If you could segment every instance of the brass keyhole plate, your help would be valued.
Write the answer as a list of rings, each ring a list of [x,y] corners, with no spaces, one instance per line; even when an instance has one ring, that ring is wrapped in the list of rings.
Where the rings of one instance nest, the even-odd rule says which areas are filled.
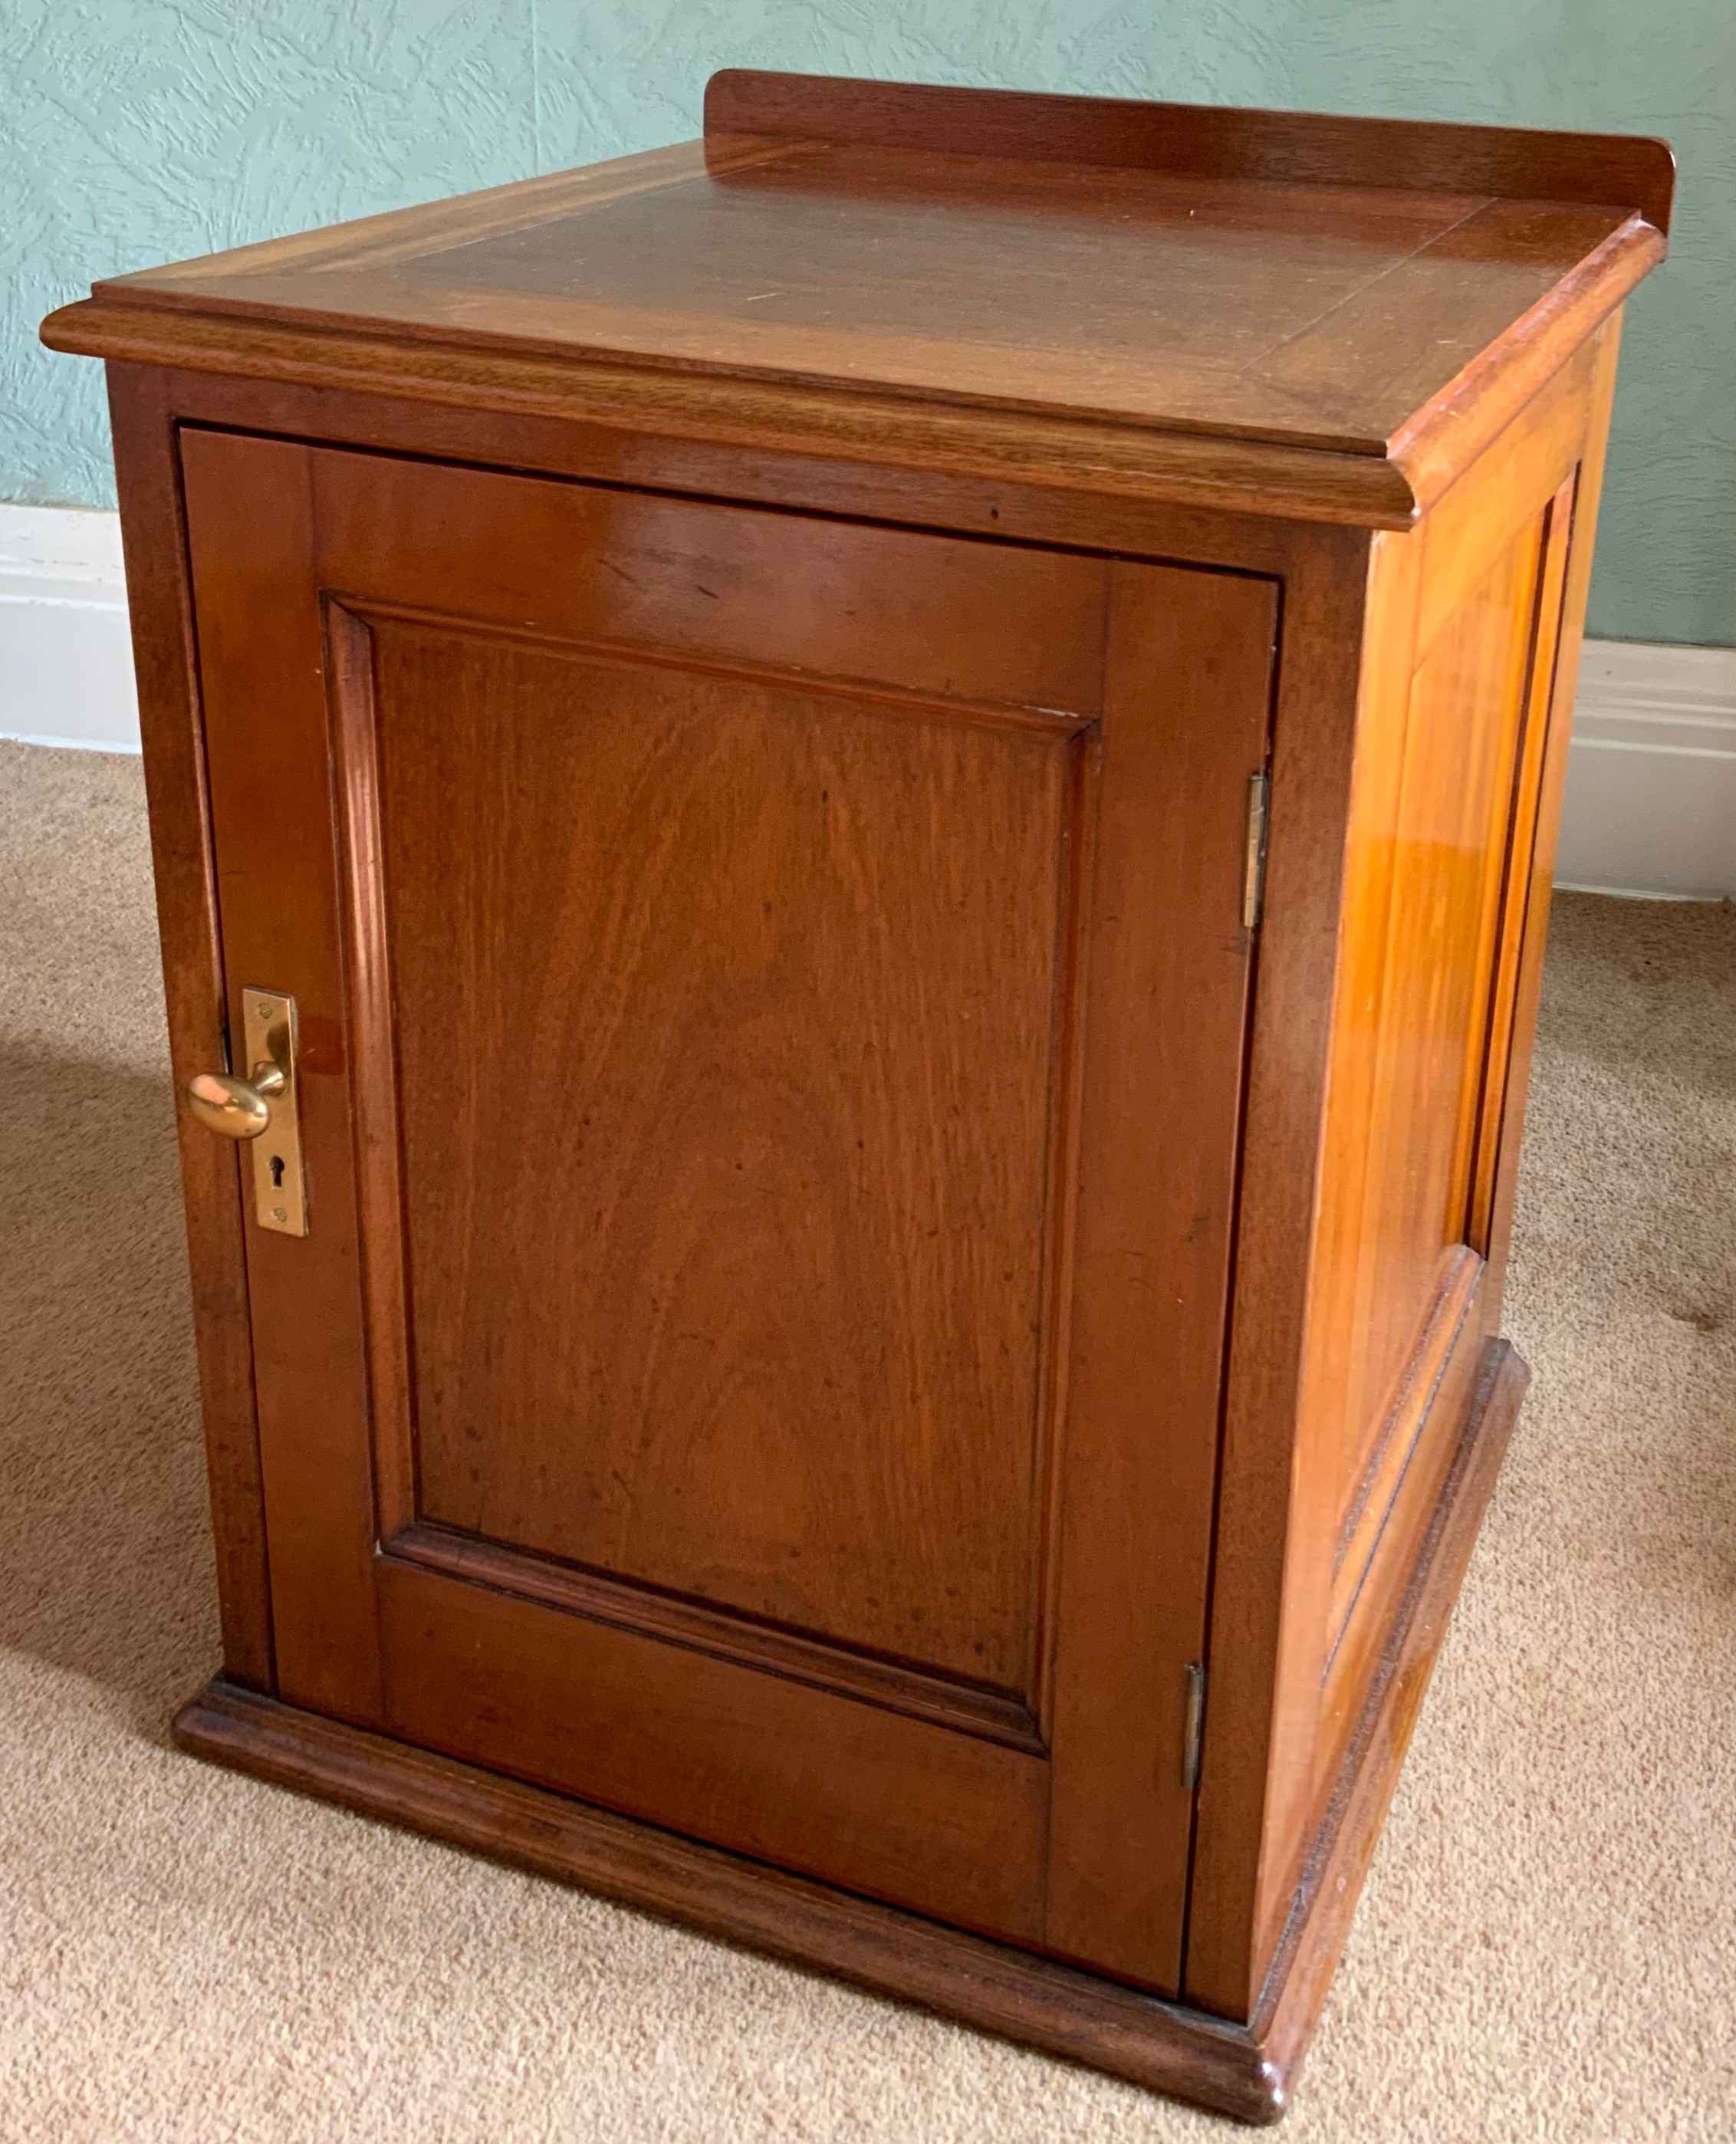
[[[307,1204],[300,1134],[297,1017],[295,1000],[285,994],[248,988],[242,991],[242,1034],[238,1060],[250,1078],[262,1065],[276,1064],[286,1074],[284,1088],[270,1099],[270,1121],[265,1131],[249,1142],[255,1213],[259,1227],[275,1232],[302,1238],[308,1233]]]

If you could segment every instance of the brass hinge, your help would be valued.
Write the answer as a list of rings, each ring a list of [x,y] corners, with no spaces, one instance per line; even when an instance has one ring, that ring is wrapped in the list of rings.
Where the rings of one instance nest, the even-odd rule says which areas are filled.
[[[1181,1784],[1190,1794],[1198,1787],[1202,1749],[1206,1674],[1203,1664],[1194,1663],[1185,1668],[1185,1706]]]
[[[1262,903],[1266,861],[1270,784],[1269,777],[1263,771],[1252,775],[1248,779],[1242,918],[1244,929],[1252,931],[1258,926]]]

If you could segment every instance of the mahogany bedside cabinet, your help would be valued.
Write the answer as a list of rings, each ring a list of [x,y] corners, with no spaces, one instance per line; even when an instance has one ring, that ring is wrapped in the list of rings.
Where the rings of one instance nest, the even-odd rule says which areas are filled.
[[[708,86],[704,141],[107,282],[44,325],[50,345],[108,360],[175,1064],[223,1615],[225,1667],[176,1723],[190,1749],[583,1884],[1252,2121],[1278,2113],[1332,1969],[1526,1376],[1499,1333],[1505,1249],[1621,300],[1664,251],[1674,164],[1657,141],[726,72]]]

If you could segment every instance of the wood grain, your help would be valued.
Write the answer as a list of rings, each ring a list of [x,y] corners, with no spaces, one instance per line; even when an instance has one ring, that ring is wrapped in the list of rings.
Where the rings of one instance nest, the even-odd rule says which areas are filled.
[[[1558,488],[1599,421],[1586,363],[1559,375],[1521,434],[1504,440],[1414,536],[1376,538],[1344,856],[1332,1054],[1305,1369],[1294,1407],[1282,1635],[1274,1638],[1260,1864],[1247,1978],[1224,1980],[1226,2010],[1249,1998],[1269,1960],[1432,1510],[1470,1401],[1481,1338],[1498,1330],[1499,1273],[1482,1276],[1495,1122],[1505,1115],[1519,960],[1513,937],[1535,896],[1524,861],[1543,800],[1540,736],[1552,680],[1567,531]],[[1223,1530],[1238,1496],[1234,1352],[1218,1550],[1220,1590],[1239,1537]],[[1203,1969],[1233,1973],[1216,1914],[1190,1940],[1189,1993],[1204,2002]],[[1209,1730],[1200,1838],[1215,1855],[1217,1804]],[[1215,1885],[1218,1864],[1208,1857],[1198,1869]],[[1252,1078],[1261,1076],[1257,1022]]]
[[[234,879],[223,895],[254,929],[302,934],[304,1026],[333,1015],[348,1117],[309,1085],[318,1210],[299,1291],[273,1269],[265,1322],[320,1312],[326,1349],[366,1346],[367,1373],[314,1429],[290,1404],[299,1377],[338,1376],[329,1353],[295,1367],[265,1432],[292,1544],[319,1531],[350,1577],[316,1599],[293,1556],[275,1601],[287,1652],[333,1661],[320,1709],[1170,1991],[1178,1972],[1192,1807],[1179,1758],[1185,1666],[1201,1653],[1249,941],[1239,926],[1242,811],[1264,747],[1276,608],[1272,582],[900,532],[191,431],[185,441],[229,787],[273,782],[297,827],[318,794],[328,825],[285,852],[295,895]],[[206,548],[284,487],[277,553]],[[261,767],[234,713],[284,705]],[[341,1188],[326,1140],[343,1131],[354,1161]],[[1113,1545],[1081,1484],[1104,1485]],[[360,1680],[378,1632],[379,1694]],[[1129,1498],[1163,1513],[1137,1536]]]
[[[681,184],[706,174],[722,174],[742,163],[790,154],[787,141],[734,141],[717,138],[678,144],[265,241],[113,280],[118,284],[148,288],[157,277],[176,287],[246,271],[256,266],[316,271],[347,270],[396,260],[409,245],[462,245],[639,192]]]
[[[1317,1476],[1295,1463],[1311,1306],[1307,1248],[1320,1199],[1340,904],[1370,568],[1368,542],[1316,531],[1312,545],[1298,550],[1286,582],[1273,727],[1269,856],[1254,987],[1208,1637],[1209,1676],[1183,1993],[1191,2003],[1227,2017],[1249,2017],[1265,1964],[1254,1958],[1263,1858],[1281,1854],[1295,1770],[1309,1761],[1318,1680],[1297,1676],[1286,1652],[1300,1640],[1283,1623],[1284,1591],[1315,1566],[1329,1571],[1333,1515],[1310,1505]]]
[[[1589,339],[1527,408],[1525,423],[1511,427],[1446,494],[1419,531],[1426,565],[1419,592],[1414,662],[1424,659],[1441,628],[1459,613],[1495,558],[1508,550],[1527,526],[1537,522],[1543,504],[1573,479],[1587,443],[1587,410],[1595,400],[1595,380],[1605,333]]]
[[[241,1032],[240,994],[246,987],[281,990],[297,999],[301,1046],[298,1085],[312,1238],[299,1240],[246,1224],[241,1228],[270,1564],[278,1692],[290,1700],[366,1725],[378,1724],[382,1699],[373,1601],[369,1396],[362,1318],[346,1246],[355,1243],[353,1149],[340,950],[327,921],[336,890],[325,735],[324,648],[316,584],[309,452],[288,444],[186,434],[180,443],[206,729],[209,803],[231,1034]],[[310,1244],[332,1245],[336,1256],[310,1255]]]
[[[1388,802],[1362,821],[1374,877],[1386,891],[1383,964],[1367,1003],[1371,1054],[1366,1115],[1345,1119],[1344,1135],[1364,1157],[1361,1215],[1343,1251],[1357,1274],[1342,1332],[1340,1477],[1345,1513],[1325,1620],[1315,1773],[1317,1796],[1327,1791],[1453,1449],[1484,1336],[1497,1317],[1481,1301],[1492,1122],[1501,1110],[1516,952],[1515,851],[1528,849],[1538,803],[1539,738],[1551,672],[1567,529],[1554,503],[1536,501],[1537,464],[1522,474],[1530,516],[1502,548],[1491,536],[1513,517],[1493,505],[1495,488],[1520,475],[1510,454],[1490,468],[1483,506],[1428,530],[1419,619],[1441,617],[1429,594],[1437,573],[1462,588],[1470,579],[1458,546],[1474,540],[1485,572],[1422,647],[1405,692],[1402,757]]]
[[[559,177],[110,281],[43,325],[54,348],[525,414],[573,414],[651,433],[1381,526],[1404,526],[1451,484],[1662,254],[1673,163],[1659,142],[755,77],[722,77],[712,116],[763,107],[767,131],[712,131],[708,144]]]
[[[1352,1542],[1350,1555],[1338,1570],[1329,1605],[1316,1732],[1315,1807],[1327,1794],[1389,1640],[1396,1609],[1411,1582],[1471,1407],[1487,1340],[1479,1298],[1481,1267],[1477,1262],[1459,1318],[1424,1328],[1411,1382],[1421,1404],[1400,1409],[1390,1466],[1376,1481],[1369,1508],[1379,1513]]]
[[[374,1583],[389,1689],[381,1727],[405,1742],[449,1754],[1004,1940],[1042,1948],[1049,1768],[1039,1756],[870,1701],[855,1689],[821,1686],[672,1642],[654,1626],[632,1628],[557,1610],[528,1592],[463,1581],[386,1552],[377,1559]]]
[[[312,1233],[291,1240],[249,1226],[231,1150],[189,1134],[186,1179],[229,1677],[182,1718],[191,1745],[817,1962],[1252,2119],[1277,2112],[1316,2017],[1524,1379],[1495,1334],[1620,297],[1661,253],[1671,166],[1658,143],[730,75],[712,84],[707,142],[109,284],[44,335],[111,358],[176,1070],[221,1064],[227,1004],[249,983],[297,996]],[[1272,780],[1263,910],[1242,912],[1248,779]],[[1183,1765],[1187,1678],[1204,1670],[1205,1739],[1197,1790]]]
[[[1574,501],[1580,478],[1577,467],[1566,476],[1545,510],[1538,529],[1540,557],[1520,731],[1511,755],[1511,795],[1500,831],[1505,845],[1496,944],[1491,947],[1486,1033],[1481,1042],[1481,1084],[1471,1126],[1466,1240],[1486,1258],[1490,1248],[1500,1158],[1508,1109],[1508,1086],[1514,1070],[1513,1035],[1520,1015],[1519,995],[1534,889],[1532,876],[1540,819],[1547,810],[1545,786],[1553,701],[1571,553]]]
[[[410,342],[569,351],[574,358],[632,360],[666,370],[875,389],[963,407],[971,404],[1377,457],[1396,430],[1529,313],[1619,232],[1629,251],[1640,241],[1629,211],[1391,190],[1278,188],[1227,178],[1000,163],[954,156],[811,147],[671,185],[600,193],[555,215],[539,196],[535,221],[447,243],[444,231],[352,266],[253,254],[226,277],[207,263],[187,282],[171,269],[99,286],[104,298],[156,310],[301,327],[397,329]],[[841,248],[857,264],[847,280],[837,273]]]
[[[1071,737],[866,710],[856,702],[383,623],[374,648],[389,945],[398,1033],[406,1244],[418,1335],[413,1397],[422,1514],[431,1521],[1035,1700],[1040,1544],[1032,1498],[1049,1433],[1039,1397],[1054,1011],[1063,997],[1061,869],[1071,821]]]
[[[456,463],[503,474],[545,474],[630,489],[801,511],[812,514],[1155,559],[1170,558],[1281,576],[1304,524],[1014,482],[1007,476],[970,479],[934,469],[718,445],[589,424],[577,417],[504,415],[367,394],[183,370],[158,373],[171,419],[202,427],[316,440],[389,454]]]
[[[1242,1061],[1252,946],[1240,916],[1247,782],[1266,761],[1277,591],[1260,579],[1195,578],[1126,566],[1116,568],[1084,1020],[1080,1193],[1068,1357],[1069,1432],[1052,1493],[1062,1514],[1052,1680],[1054,1746],[1047,1938],[1058,1952],[1173,1991],[1178,1986],[1193,1797],[1183,1767],[1186,1691],[1178,1668],[1203,1659],[1209,1543],[1242,1095],[1222,1071]]]
[[[867,1986],[1251,2122],[1272,2122],[1284,2112],[1322,2008],[1525,1385],[1524,1364],[1502,1343],[1490,1350],[1449,1481],[1356,1735],[1252,2027],[1238,2027],[1104,1979],[861,1899],[492,1774],[329,1721],[217,1680],[186,1706],[175,1721],[177,1742],[209,1759],[414,1829]]]
[[[371,634],[365,737],[345,752],[340,787],[379,792],[355,854],[356,883],[393,897],[357,926],[419,1048],[399,1056],[407,1164],[380,1205],[405,1211],[422,1344],[413,1400],[423,1514],[450,1527],[541,1551],[622,1578],[999,1688],[1029,1735],[1040,1551],[1029,1496],[1049,1442],[1035,1389],[1044,1256],[1046,1117],[1072,723],[887,696],[878,722],[862,719],[875,676],[1099,703],[1104,583],[1086,562],[352,460],[320,480],[325,570],[349,588],[404,583],[532,630],[644,643],[657,660],[606,658],[385,617]],[[558,1123],[529,1123],[489,1100],[532,1084],[568,1097]],[[709,663],[753,651],[760,675],[698,679],[670,659],[683,643]],[[813,673],[831,668],[870,682],[816,701]],[[548,859],[548,882],[499,872],[503,858]],[[987,846],[961,851],[951,831],[968,809]],[[751,1631],[717,1630],[714,1645],[765,1650]],[[509,1243],[496,1233],[503,1198],[523,1216]],[[529,1171],[544,1187],[531,1208],[511,1189]],[[462,826],[447,825],[452,794],[472,800]],[[798,568],[810,599],[786,601]],[[598,1313],[574,1327],[574,1296]]]
[[[1592,548],[1606,454],[1620,329],[1619,315],[1600,332],[1586,396],[1586,424],[1582,457],[1574,480],[1571,511],[1560,521],[1567,543],[1560,619],[1550,663],[1540,670],[1538,688],[1547,712],[1537,780],[1538,798],[1527,855],[1520,850],[1509,906],[1519,929],[1498,1144],[1489,1160],[1486,1253],[1491,1277],[1490,1315],[1495,1318],[1505,1278],[1553,880],[1553,866],[1592,560]],[[1559,493],[1555,514],[1566,504]]]
[[[609,487],[806,512],[816,515],[1159,560],[1171,559],[1282,577],[1307,525],[1269,517],[1213,512],[1114,495],[1019,484],[1007,477],[965,478],[933,469],[719,445],[587,423],[578,417],[503,415],[388,396],[181,370],[159,373],[166,409],[175,423],[358,447],[384,455],[446,461],[496,472],[569,478]]]
[[[1352,1472],[1335,1551],[1332,1639],[1339,1632],[1371,1551],[1383,1529],[1393,1493],[1407,1466],[1419,1431],[1445,1366],[1465,1328],[1482,1277],[1482,1259],[1468,1244],[1460,1244],[1441,1263],[1435,1293],[1404,1370],[1383,1414],[1368,1426],[1347,1417],[1347,1431],[1362,1431],[1368,1447],[1359,1472]]]
[[[1062,492],[1158,501],[1240,514],[1272,513],[1360,526],[1409,527],[1419,512],[1418,496],[1401,469],[1376,454],[1337,452],[944,404],[831,386],[697,374],[575,355],[548,356],[449,339],[404,338],[350,328],[318,330],[238,315],[216,319],[100,294],[51,315],[41,330],[48,348],[125,363],[390,397],[460,410],[618,426],[635,434],[1043,486]],[[1628,274],[1624,256],[1612,304],[1653,264],[1649,255]]]
[[[335,590],[368,591],[377,611],[490,623],[522,638],[585,643],[645,662],[758,677],[884,702],[970,703],[1004,723],[1034,714],[1036,730],[1053,732],[1054,714],[1095,715],[1103,707],[1104,568],[1099,561],[819,519],[561,483],[532,483],[463,468],[432,470],[404,459],[323,455],[316,461],[322,571]]]
[[[973,156],[1170,171],[1292,186],[1317,185],[1401,188],[1425,193],[1481,192],[1520,199],[1624,203],[1641,209],[1662,232],[1668,230],[1675,164],[1668,144],[1655,139],[1061,95],[909,84],[730,68],[713,75],[707,87],[703,121],[707,138],[740,134],[909,149],[952,150],[966,141]]]
[[[1474,1114],[1480,1091],[1490,966],[1501,888],[1505,836],[1535,628],[1539,542],[1531,530],[1493,568],[1412,675],[1406,707],[1402,763],[1381,871],[1390,886],[1369,1119],[1342,1134],[1366,1142],[1370,1171],[1361,1225],[1361,1284],[1355,1309],[1362,1372],[1347,1397],[1346,1490],[1362,1479],[1386,1397],[1406,1371],[1444,1268],[1464,1241]]]
[[[1293,2080],[1323,2007],[1447,1626],[1530,1377],[1525,1364],[1505,1341],[1486,1347],[1462,1432],[1354,1730],[1347,1739],[1332,1792],[1314,1836],[1254,2011],[1253,2031],[1277,2072]]]
[[[1276,2121],[1287,2104],[1287,2079],[1245,2030],[1128,1988],[519,1783],[277,1703],[216,1680],[181,1711],[174,1730],[180,1745],[210,1759],[489,1854],[543,1875],[586,1886],[650,1912],[928,2007],[976,2026],[1257,2124]]]
[[[199,1072],[226,1068],[228,1031],[199,675],[170,379],[160,374],[112,367],[109,395],[141,736],[172,1070],[177,1093]],[[230,1145],[211,1139],[181,1110],[177,1123],[226,1675],[235,1685],[270,1693],[275,1686],[265,1509],[256,1423],[237,1154]]]
[[[1049,1743],[1029,1701],[1022,1695],[740,1615],[710,1601],[673,1595],[621,1577],[535,1556],[414,1516],[412,1513],[388,1536],[392,1556],[430,1570],[545,1603],[553,1607],[896,1711],[1046,1759]]]

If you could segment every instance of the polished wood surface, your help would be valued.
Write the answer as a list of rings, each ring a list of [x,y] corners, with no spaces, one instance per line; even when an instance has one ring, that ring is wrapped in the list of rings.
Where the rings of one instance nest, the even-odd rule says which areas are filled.
[[[1193,2000],[1245,2017],[1267,1973],[1449,1467],[1500,1308],[1495,1208],[1510,1199],[1523,1066],[1513,1035],[1534,998],[1549,884],[1538,834],[1559,807],[1545,777],[1563,748],[1562,664],[1578,647],[1585,592],[1572,565],[1584,471],[1600,465],[1615,342],[1613,324],[1559,375],[1527,416],[1410,538],[1376,537],[1371,559],[1353,761],[1336,792],[1346,814],[1332,851],[1344,859],[1326,1080],[1311,1140],[1288,1149],[1319,1169],[1306,1290],[1308,1320],[1288,1397],[1249,1413],[1273,1358],[1269,1324],[1233,1348],[1213,1620],[1247,1598],[1269,1619],[1234,1647],[1247,1707],[1210,1728],[1207,1769],[1233,1797],[1203,1796],[1187,1987]],[[1262,1196],[1257,1089],[1247,1149],[1242,1228],[1259,1228]],[[1259,1862],[1231,1845],[1219,1864],[1220,1821],[1243,1844],[1258,1823]],[[1281,1596],[1259,1576],[1281,1557],[1287,1576]],[[1287,1507],[1271,1493],[1278,1464],[1290,1468]],[[1267,1060],[1257,1025],[1252,1078]]]
[[[1212,511],[1109,491],[1052,488],[999,475],[989,478],[635,432],[567,416],[479,412],[387,395],[191,370],[115,365],[112,377],[151,380],[168,424],[255,432],[522,473],[564,476],[612,486],[805,510],[809,514],[1145,558],[1173,558],[1284,579],[1317,545],[1318,531],[1289,519]],[[1357,531],[1335,531],[1336,541],[1358,549],[1366,542]]]
[[[176,1742],[203,1758],[477,1850],[512,1865],[622,1899],[644,1910],[823,1971],[1257,2125],[1277,2120],[1287,2104],[1289,2080],[1248,2031],[1104,1978],[747,1860],[567,1798],[295,1708],[217,1678],[182,1710],[173,1724]]]
[[[705,135],[821,139],[829,143],[969,153],[980,156],[1253,181],[1276,186],[1395,187],[1418,194],[1483,193],[1510,199],[1632,204],[1663,233],[1669,230],[1675,161],[1668,143],[1656,138],[1196,105],[1039,92],[922,85],[734,69],[717,72],[706,87]]]
[[[1492,1351],[1444,1496],[1402,1607],[1330,1814],[1252,2023],[1242,2026],[722,1852],[570,1799],[295,1709],[218,1678],[181,1710],[173,1725],[176,1742],[202,1757],[386,1819],[876,1989],[1255,2125],[1274,2122],[1286,2112],[1371,1859],[1525,1384],[1524,1366],[1505,1346]]]
[[[1486,1252],[1490,1282],[1484,1307],[1490,1332],[1496,1331],[1508,1259],[1530,1063],[1546,942],[1554,866],[1593,561],[1593,542],[1603,484],[1621,329],[1619,315],[1590,345],[1581,446],[1571,474],[1570,513],[1562,568],[1564,588],[1552,656],[1546,728],[1539,740],[1535,808],[1529,826],[1515,828],[1515,855],[1530,871],[1509,906],[1513,927],[1511,1010],[1506,1033],[1495,1040],[1501,1050],[1499,1111],[1486,1115],[1490,1167]],[[1566,510],[1563,494],[1557,492],[1556,514]]]
[[[1332,451],[1378,454],[1401,424],[1632,219],[1619,207],[1489,202],[1471,195],[1320,189],[810,144],[591,202],[521,229],[350,266],[255,263],[175,285],[170,270],[115,284],[114,291],[299,323],[353,315],[461,339],[484,320],[491,337],[700,368],[892,389],[955,403],[983,400]]]
[[[222,911],[233,971],[295,976],[306,1035],[303,1117],[317,1213],[299,1283],[255,1286],[262,1405],[280,1685],[285,1695],[1172,1992],[1177,1983],[1192,1809],[1182,1759],[1187,1665],[1202,1653],[1217,1406],[1247,963],[1239,836],[1248,778],[1263,763],[1277,593],[1270,582],[781,516],[194,431],[183,437]],[[269,888],[250,868],[251,826],[269,807],[294,864]],[[246,539],[260,499],[283,498],[275,558]],[[324,1345],[288,1360],[315,1304]],[[1128,931],[1129,912],[1169,915],[1163,936]]]
[[[184,1147],[227,1668],[180,1723],[188,1746],[812,1962],[1252,2120],[1281,2110],[1319,2009],[1524,1381],[1499,1325],[1550,877],[1623,294],[1661,251],[1671,167],[1659,144],[734,75],[713,82],[705,143],[115,282],[44,331],[110,364],[177,1073],[220,1069],[245,985],[295,995],[312,1233],[295,1240],[248,1224],[232,1150],[190,1127]],[[1248,780],[1271,781],[1262,906],[1244,914]],[[1203,1745],[1190,1764],[1188,1690],[1203,1675]]]
[[[113,367],[108,385],[151,841],[171,1066],[177,1089],[226,1058],[226,990],[218,923],[191,593],[186,575],[186,534],[169,376]],[[177,1125],[226,1673],[238,1685],[264,1691],[275,1688],[274,1645],[249,1323],[246,1229],[237,1153],[178,1111]]]
[[[1485,1348],[1448,1472],[1425,1530],[1415,1546],[1406,1589],[1397,1602],[1361,1710],[1344,1740],[1332,1785],[1253,2007],[1252,2032],[1273,2072],[1293,2082],[1325,2001],[1446,1630],[1529,1381],[1528,1367],[1505,1341]]]
[[[112,280],[44,327],[57,348],[526,409],[555,404],[642,428],[1021,475],[1381,525],[1405,525],[1481,448],[1662,252],[1673,166],[1663,144],[1581,136],[880,87],[789,77],[720,77],[702,151],[665,151],[353,226]]]
[[[1255,1991],[1254,1930],[1268,1824],[1287,1811],[1288,1797],[1272,1794],[1270,1779],[1295,1680],[1280,1671],[1296,1625],[1277,1573],[1290,1574],[1319,1548],[1315,1528],[1302,1526],[1311,1477],[1297,1468],[1295,1450],[1313,1305],[1310,1245],[1329,1162],[1319,1142],[1333,1035],[1334,990],[1362,652],[1378,619],[1369,609],[1369,541],[1312,546],[1287,579],[1276,708],[1268,860],[1258,955],[1238,1206],[1234,1297],[1223,1422],[1208,1655],[1210,1668],[1185,1987],[1188,1999],[1225,2016],[1250,2016]]]

